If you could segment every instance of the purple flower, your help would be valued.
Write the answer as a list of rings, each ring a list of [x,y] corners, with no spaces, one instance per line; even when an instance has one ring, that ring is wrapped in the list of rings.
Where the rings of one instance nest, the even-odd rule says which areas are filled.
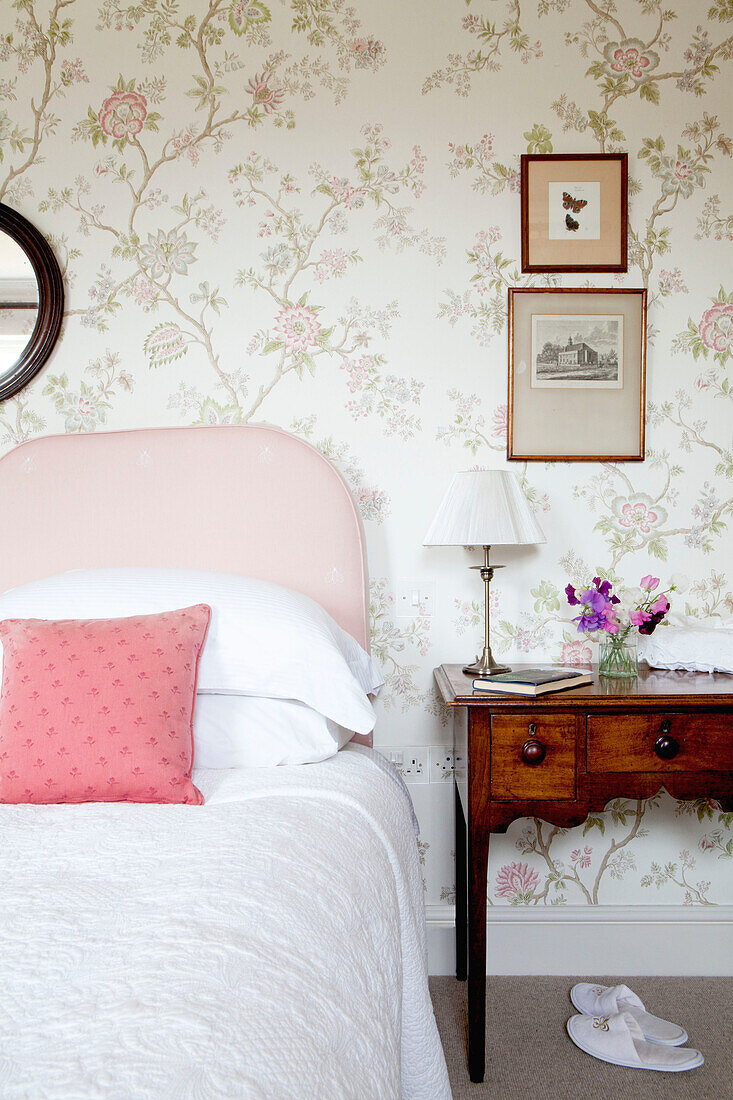
[[[580,616],[576,617],[573,621],[578,623],[577,630],[581,632],[606,628],[606,621],[605,609],[608,602],[602,593],[595,588],[590,588],[581,593],[578,601],[583,609]]]
[[[639,633],[645,635],[651,635],[664,617],[665,612],[660,612],[650,617],[650,619],[639,626]]]
[[[620,602],[619,598],[611,593],[612,586],[608,580],[601,582],[600,577],[593,577],[593,583],[596,588],[607,601],[608,599],[611,603],[616,604]]]
[[[660,594],[655,600],[649,609],[649,620],[639,626],[639,634],[651,635],[656,628],[663,619],[669,609],[669,603],[664,594]]]
[[[650,574],[642,577],[640,584],[642,591],[639,600],[626,611],[621,606],[621,600],[613,592],[612,583],[608,580],[601,580],[601,576],[594,576],[590,585],[578,591],[570,584],[566,585],[565,592],[569,605],[580,607],[581,613],[574,619],[579,633],[601,631],[611,634],[618,634],[623,630],[623,638],[633,626],[642,634],[650,636],[669,611],[670,605],[667,593],[656,593],[660,580]]]

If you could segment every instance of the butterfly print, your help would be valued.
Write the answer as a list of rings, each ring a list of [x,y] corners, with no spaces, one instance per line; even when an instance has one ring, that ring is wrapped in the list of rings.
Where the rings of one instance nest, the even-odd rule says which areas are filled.
[[[576,199],[567,192],[563,192],[563,208],[566,210],[572,210],[576,215],[588,204],[588,200],[580,199]]]
[[[565,223],[568,230],[572,231],[576,231],[579,227],[580,223],[576,220],[568,213],[565,219]]]

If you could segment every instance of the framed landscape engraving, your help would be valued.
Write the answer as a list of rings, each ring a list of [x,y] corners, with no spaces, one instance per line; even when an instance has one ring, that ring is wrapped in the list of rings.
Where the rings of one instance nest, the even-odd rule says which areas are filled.
[[[624,154],[572,154],[522,155],[521,160],[521,270],[528,272],[624,272],[628,269],[627,249],[628,155]]]
[[[586,315],[533,315],[531,364],[533,388],[623,388],[623,315],[590,314]]]
[[[628,461],[644,459],[645,368],[646,348],[646,289],[524,288],[509,290],[509,354],[508,459],[555,461]]]

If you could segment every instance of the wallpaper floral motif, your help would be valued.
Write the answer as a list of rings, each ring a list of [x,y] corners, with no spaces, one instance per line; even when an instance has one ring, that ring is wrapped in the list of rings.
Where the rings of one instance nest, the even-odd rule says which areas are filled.
[[[0,201],[18,208],[48,235],[63,267],[68,294],[62,341],[39,379],[0,407],[0,443],[6,449],[40,433],[148,425],[275,422],[311,440],[343,470],[362,509],[371,550],[373,647],[386,672],[377,745],[442,743],[449,737],[432,685],[432,665],[473,655],[482,613],[466,553],[422,550],[421,539],[442,491],[455,469],[506,464],[506,291],[509,286],[574,285],[571,277],[522,275],[519,265],[519,155],[523,152],[630,152],[630,272],[609,282],[649,288],[648,447],[645,464],[512,464],[548,538],[542,549],[512,552],[494,595],[495,650],[510,658],[587,662],[594,647],[573,629],[561,589],[595,572],[626,584],[652,570],[676,586],[676,609],[702,619],[733,619],[729,523],[733,511],[730,360],[733,354],[731,73],[733,21],[731,0],[675,0],[451,0],[435,5],[381,0],[100,0],[12,0],[0,16]],[[644,803],[619,800],[575,830],[560,830],[537,821],[518,822],[491,846],[490,901],[496,905],[658,903],[706,905],[732,901],[733,822],[712,803],[677,803],[663,792]],[[394,603],[401,576],[436,581],[435,613],[402,618]],[[429,899],[451,898],[451,866],[430,863],[431,835],[422,836]],[[580,285],[609,285],[595,276]]]

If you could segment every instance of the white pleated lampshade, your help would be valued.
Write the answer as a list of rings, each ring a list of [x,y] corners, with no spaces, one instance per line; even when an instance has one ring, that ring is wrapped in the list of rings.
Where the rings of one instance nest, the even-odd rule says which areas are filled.
[[[544,543],[546,539],[531,510],[515,474],[509,471],[484,470],[480,471],[464,471],[455,474],[424,539],[424,546],[454,545],[467,546],[522,545]]]

